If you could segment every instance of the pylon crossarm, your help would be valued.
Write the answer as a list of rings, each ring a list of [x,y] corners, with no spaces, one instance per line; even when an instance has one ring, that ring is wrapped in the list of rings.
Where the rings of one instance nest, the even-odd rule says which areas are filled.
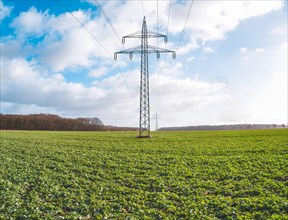
[[[114,53],[116,54],[131,53],[131,52],[136,53],[141,53],[141,46],[137,46],[130,48],[116,52]]]
[[[162,34],[157,33],[147,30],[147,35],[146,34],[145,32],[145,37],[146,35],[148,39],[149,38],[161,38],[159,37],[167,38],[167,36]],[[143,34],[142,36],[142,31],[138,31],[138,32],[133,33],[129,35],[123,36],[122,39],[129,38],[142,38]]]
[[[174,51],[165,49],[154,46],[148,45],[148,53],[172,53],[176,51]]]
[[[172,53],[176,51],[174,51],[165,49],[156,47],[154,46],[150,46],[149,44],[147,51],[149,53]],[[114,53],[117,54],[131,53],[137,53],[141,54],[142,50],[141,46],[137,46],[135,47],[129,48],[125,50],[122,50]]]
[[[167,38],[167,36],[162,34],[157,33],[147,30],[147,37],[150,38],[161,38],[159,37]]]
[[[129,35],[123,36],[122,39],[129,38],[141,38],[142,36],[142,32],[140,31],[138,31]]]
[[[160,53],[172,53],[173,60],[174,59],[176,58],[176,54],[175,51],[165,49],[149,45],[146,52],[150,54],[153,53],[157,53],[157,57],[159,60],[160,56]],[[142,48],[141,46],[137,46],[125,50],[119,51],[114,53],[114,57],[115,61],[117,58],[117,54],[123,54],[128,53],[131,60],[133,58],[133,54],[141,54],[142,50]]]

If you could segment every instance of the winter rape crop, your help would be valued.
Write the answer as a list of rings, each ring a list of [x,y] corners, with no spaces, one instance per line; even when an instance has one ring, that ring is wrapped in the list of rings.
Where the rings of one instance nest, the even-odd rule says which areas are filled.
[[[134,137],[138,134],[131,132],[69,132],[1,131],[0,162],[0,219],[288,219],[288,174],[287,170],[288,152],[288,129],[279,129],[277,130],[245,131],[212,131],[190,132],[155,132],[152,139],[139,139]]]

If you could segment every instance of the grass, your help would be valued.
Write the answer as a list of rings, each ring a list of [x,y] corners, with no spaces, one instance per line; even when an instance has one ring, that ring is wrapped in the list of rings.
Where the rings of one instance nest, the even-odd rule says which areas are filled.
[[[138,139],[136,132],[57,132],[23,131],[1,131],[0,162],[0,219],[288,219],[288,174],[287,170],[288,152],[288,129],[278,129],[276,130],[242,131],[160,132],[152,133],[153,139]]]

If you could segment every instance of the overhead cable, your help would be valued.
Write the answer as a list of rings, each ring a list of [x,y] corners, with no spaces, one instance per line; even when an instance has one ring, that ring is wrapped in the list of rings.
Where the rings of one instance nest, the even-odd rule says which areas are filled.
[[[194,1],[195,0],[192,0],[190,6],[186,19],[183,27],[179,41],[177,46],[176,53],[178,51],[180,43],[182,39],[185,28],[187,22],[192,8]]]
[[[171,1],[173,0],[170,0],[169,7],[168,15],[168,19],[166,31],[166,36],[168,36],[169,25],[170,21],[170,17],[171,5]]]
[[[99,0],[94,0],[94,1],[96,5],[99,9],[107,21],[111,28],[114,33],[119,41],[121,42],[121,38],[119,36],[117,32],[113,26],[111,21],[105,12],[101,5],[98,1]]]
[[[98,0],[94,0],[94,1],[96,5],[99,9],[101,13],[102,13],[106,20],[109,25],[114,33],[117,39],[121,44],[124,49],[126,49],[124,45],[125,44],[122,44],[121,38],[119,36],[116,30],[113,26],[112,22],[111,21],[105,12],[105,11],[101,5]],[[131,59],[130,61],[132,68],[132,72],[135,73],[135,69],[132,61]],[[119,69],[120,69],[119,65],[118,68]]]
[[[84,28],[97,43],[101,46],[110,57],[114,57],[113,56],[100,42],[89,30],[75,15],[74,17],[74,14],[68,10],[68,9],[60,0],[56,0],[65,10],[67,12]],[[124,82],[128,88],[128,85],[124,77],[123,78],[123,73],[120,68],[118,62],[117,65],[118,71],[122,74],[120,74],[124,81]]]
[[[113,57],[113,56],[100,42],[89,30],[77,17],[73,15],[73,13],[69,11],[67,7],[61,2],[59,1],[61,0],[56,0],[65,10],[67,12],[83,27],[91,36],[105,51],[108,55]]]

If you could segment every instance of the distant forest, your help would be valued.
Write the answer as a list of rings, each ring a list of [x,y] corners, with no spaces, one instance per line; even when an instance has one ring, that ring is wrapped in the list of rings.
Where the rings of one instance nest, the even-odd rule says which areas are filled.
[[[20,115],[4,114],[0,114],[0,130],[41,130],[64,131],[107,131],[134,130],[138,130],[135,128],[121,127],[109,126],[105,126],[99,118],[75,118],[77,119],[69,118],[63,118],[57,115],[49,114],[40,114]]]
[[[265,129],[282,128],[286,128],[286,125],[284,124],[279,125],[275,124],[235,124],[233,125],[214,125],[216,126],[208,125],[196,126],[176,127],[164,127],[157,130],[162,131],[182,131],[201,130],[252,130]]]
[[[109,126],[103,124],[103,122],[98,118],[63,118],[57,115],[49,114],[40,114],[20,115],[4,114],[0,114],[0,130],[40,130],[63,131],[135,131],[139,128]],[[236,124],[234,125],[217,125],[213,126],[207,125],[197,126],[175,127],[164,127],[157,130],[159,131],[180,131],[203,130],[249,130],[281,128],[288,128],[285,124],[280,125],[274,124]]]

